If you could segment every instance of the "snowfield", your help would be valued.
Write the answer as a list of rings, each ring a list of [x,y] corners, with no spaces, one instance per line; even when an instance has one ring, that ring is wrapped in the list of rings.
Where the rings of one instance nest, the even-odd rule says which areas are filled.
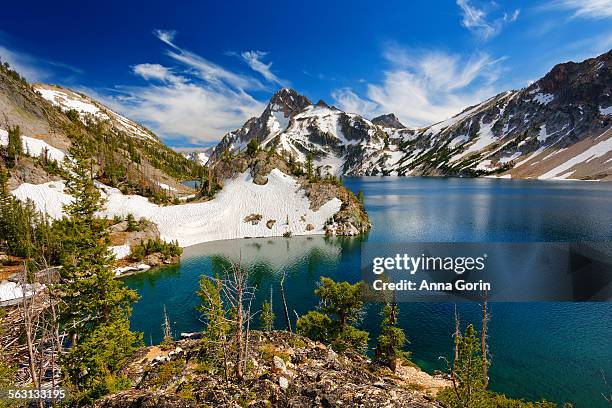
[[[8,305],[13,304],[13,301],[20,299],[24,297],[29,298],[45,288],[45,285],[41,285],[40,283],[30,284],[25,284],[25,294],[24,291],[24,287],[20,284],[10,281],[0,281],[0,305],[5,306],[4,302]]]
[[[101,120],[112,120],[118,128],[135,137],[156,141],[155,137],[149,133],[146,129],[134,122],[104,106],[96,104],[90,99],[68,89],[60,88],[55,88],[51,89],[44,85],[35,85],[36,91],[40,93],[42,97],[63,111],[76,110],[83,119],[89,114]]]
[[[327,202],[317,211],[310,210],[310,202],[294,178],[274,169],[269,175],[267,184],[262,186],[254,184],[249,173],[245,172],[227,183],[214,199],[206,202],[169,206],[161,206],[151,203],[145,197],[134,195],[123,195],[119,190],[97,183],[107,201],[105,209],[101,215],[106,217],[134,215],[137,219],[143,217],[157,224],[162,239],[168,241],[176,241],[183,247],[210,241],[250,237],[282,236],[286,231],[296,235],[323,234],[325,221],[340,210],[341,201],[335,198]],[[24,183],[12,192],[14,196],[23,201],[30,198],[39,209],[55,219],[61,217],[63,205],[71,201],[71,197],[64,192],[64,182],[51,182],[37,185]],[[244,221],[245,217],[253,214],[261,216],[261,221],[254,223]],[[270,229],[266,225],[268,220],[275,220]],[[314,227],[307,231],[308,223]],[[122,252],[117,248],[116,252]]]
[[[610,138],[592,146],[588,149],[558,166],[538,177],[538,179],[566,179],[572,175],[573,171],[566,172],[576,165],[584,162],[588,162],[593,159],[603,156],[612,150],[612,138]]]
[[[42,140],[22,135],[21,137],[22,143],[22,149],[24,153],[32,157],[40,157],[46,150],[47,156],[50,160],[55,160],[61,163],[65,157],[65,153]],[[8,131],[0,129],[0,146],[8,146]]]

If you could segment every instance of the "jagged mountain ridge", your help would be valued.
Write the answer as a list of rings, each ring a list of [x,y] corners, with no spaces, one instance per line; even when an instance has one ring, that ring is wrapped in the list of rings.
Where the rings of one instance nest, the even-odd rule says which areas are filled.
[[[214,149],[212,146],[208,148],[198,149],[191,151],[182,151],[183,156],[189,160],[194,161],[203,166],[207,164],[210,157]]]
[[[543,78],[520,90],[503,92],[444,121],[422,128],[405,128],[393,114],[384,115],[370,121],[356,114],[346,113],[321,101],[315,105],[293,90],[284,88],[274,95],[261,116],[249,119],[242,128],[225,135],[213,152],[213,159],[226,150],[242,150],[253,137],[265,148],[274,147],[304,164],[308,152],[313,155],[315,166],[322,172],[349,175],[374,175],[495,176],[521,178],[558,178],[612,180],[612,96],[612,50],[597,57],[578,63],[570,62],[557,65]]]

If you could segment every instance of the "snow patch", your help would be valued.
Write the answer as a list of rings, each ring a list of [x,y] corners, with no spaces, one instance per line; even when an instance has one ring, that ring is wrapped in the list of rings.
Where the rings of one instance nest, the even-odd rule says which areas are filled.
[[[563,172],[565,172],[580,163],[587,162],[595,158],[603,156],[612,150],[612,138],[608,139],[590,147],[590,148],[580,154],[579,154],[562,164],[545,173],[538,177],[540,179],[551,179]],[[570,175],[567,173],[562,176],[566,177]]]
[[[161,188],[168,191],[175,191],[173,192],[179,191],[173,187],[172,187],[167,184],[161,182],[157,182],[157,183],[159,186]]]
[[[111,217],[116,215],[125,216],[131,213],[137,218],[144,217],[157,224],[161,238],[167,241],[177,241],[182,246],[188,246],[203,242],[248,237],[281,236],[287,232],[297,235],[323,234],[326,220],[339,211],[342,202],[337,198],[333,198],[316,211],[310,210],[310,202],[296,180],[274,168],[268,177],[268,184],[261,186],[253,183],[248,171],[227,183],[214,199],[206,202],[167,206],[159,206],[148,201],[145,197],[134,195],[123,195],[119,190],[98,184],[106,201],[106,206],[101,215]],[[32,199],[37,208],[55,218],[62,217],[62,206],[71,201],[71,197],[63,192],[64,182],[51,182],[37,185],[24,183],[12,192],[20,200]],[[262,220],[255,225],[243,219],[251,214],[262,214]],[[266,226],[267,220],[276,220],[271,229]],[[306,229],[308,224],[315,226],[310,231]]]
[[[48,159],[55,160],[61,163],[66,156],[64,152],[50,145],[42,140],[29,137],[25,136],[22,136],[23,151],[29,155],[35,157],[39,157],[43,155],[46,149]]]
[[[129,245],[125,244],[126,245],[113,246],[109,246],[109,250],[114,254],[116,260],[127,258],[131,253],[131,249]]]
[[[506,156],[499,159],[499,162],[504,164],[514,160],[523,154],[519,151],[514,153],[510,156]]]
[[[536,102],[540,104],[546,105],[550,103],[550,102],[554,100],[554,96],[553,94],[543,93],[537,93],[533,99]]]

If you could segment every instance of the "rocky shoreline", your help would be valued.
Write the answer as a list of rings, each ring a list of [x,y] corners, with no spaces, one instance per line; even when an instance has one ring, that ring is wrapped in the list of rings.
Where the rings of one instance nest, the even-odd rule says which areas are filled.
[[[130,388],[105,397],[92,405],[100,408],[165,407],[199,407],[203,406],[228,407],[386,407],[442,408],[434,397],[439,390],[450,385],[447,379],[427,374],[412,365],[402,364],[393,372],[389,368],[373,363],[365,356],[354,353],[337,353],[327,346],[292,333],[281,331],[266,332],[251,332],[248,362],[248,371],[243,381],[239,383],[224,381],[222,373],[211,373],[199,356],[206,347],[205,340],[183,340],[164,345],[147,347],[139,350],[124,366],[120,373],[130,380]]]

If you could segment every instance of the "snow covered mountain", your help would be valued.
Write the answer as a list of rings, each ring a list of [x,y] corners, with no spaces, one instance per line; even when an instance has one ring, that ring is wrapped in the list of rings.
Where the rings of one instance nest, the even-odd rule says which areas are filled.
[[[23,156],[10,171],[9,188],[13,189],[23,183],[43,183],[57,180],[61,175],[62,162],[76,138],[83,145],[88,147],[96,158],[96,176],[100,181],[119,188],[126,193],[140,193],[156,199],[171,200],[178,196],[192,194],[192,189],[182,185],[179,180],[199,178],[204,169],[163,144],[155,135],[144,127],[111,110],[92,98],[65,88],[50,85],[30,84],[4,64],[0,70],[0,166],[7,165],[9,159],[4,148],[8,145],[8,130],[18,128],[23,147]]]
[[[293,90],[284,88],[275,94],[261,116],[249,119],[242,128],[225,135],[213,152],[213,160],[227,150],[243,150],[251,139],[256,139],[264,149],[273,148],[304,164],[308,153],[312,154],[314,166],[322,173],[353,175],[378,175],[496,176],[519,178],[612,180],[612,89],[612,51],[580,63],[569,62],[555,66],[546,76],[521,90],[504,92],[468,109],[449,119],[424,128],[406,128],[393,114],[383,115],[370,121],[356,114],[346,113],[320,100],[316,105]]]
[[[131,135],[136,138],[159,141],[156,135],[141,125],[113,111],[99,102],[83,94],[55,85],[50,85],[37,83],[32,86],[42,97],[64,112],[72,110],[77,111],[83,120],[90,115],[97,119],[110,122],[119,130]]]
[[[210,157],[213,152],[214,148],[210,146],[209,148],[199,149],[192,151],[187,151],[189,152],[184,151],[182,152],[183,156],[189,160],[193,161],[203,166],[207,164]]]

